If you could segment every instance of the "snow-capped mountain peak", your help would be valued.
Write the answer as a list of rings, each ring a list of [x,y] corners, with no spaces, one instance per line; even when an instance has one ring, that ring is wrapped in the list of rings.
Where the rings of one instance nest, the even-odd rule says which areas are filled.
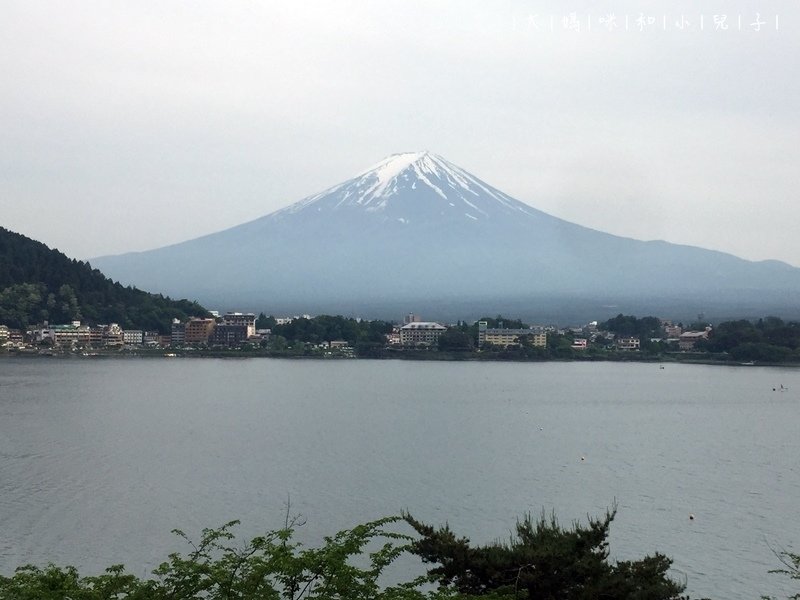
[[[538,211],[510,197],[428,150],[391,155],[347,181],[298,202],[275,214],[280,215],[310,210],[321,212],[356,210],[379,214],[384,218],[405,223],[435,215],[475,221],[490,218],[499,211],[506,214],[522,212],[531,215]]]
[[[774,263],[751,263],[722,253],[659,242],[647,242],[617,237],[558,219],[517,201],[429,151],[395,154],[340,184],[280,211],[223,231],[148,252],[93,259],[92,264],[123,283],[162,291],[174,296],[197,298],[205,304],[286,311],[405,311],[410,306],[466,306],[475,302],[474,316],[498,311],[509,305],[537,310],[547,301],[557,313],[592,293],[598,304],[586,304],[591,314],[597,314],[601,302],[621,305],[650,297],[660,304],[671,299],[685,311],[687,297],[707,309],[727,296],[746,306],[785,306],[800,293],[800,269]]]

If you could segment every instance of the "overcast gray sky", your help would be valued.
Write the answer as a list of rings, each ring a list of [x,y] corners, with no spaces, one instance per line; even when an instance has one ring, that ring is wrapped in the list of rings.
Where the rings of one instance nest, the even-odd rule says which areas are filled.
[[[800,202],[800,5],[795,1],[513,1],[255,2],[80,1],[67,3],[0,0],[0,224],[80,258],[153,248],[210,233],[262,216],[346,179],[392,153],[427,148],[513,196],[551,214],[604,231],[640,239],[660,239],[722,250],[750,259],[778,258],[800,267]]]

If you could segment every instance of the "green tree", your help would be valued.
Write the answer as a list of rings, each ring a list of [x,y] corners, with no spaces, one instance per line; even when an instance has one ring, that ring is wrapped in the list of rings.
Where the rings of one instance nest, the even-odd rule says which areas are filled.
[[[343,340],[347,341],[349,345],[354,346],[359,342],[368,343],[372,346],[385,343],[384,334],[391,332],[392,324],[384,321],[370,321],[358,320],[341,316],[320,315],[312,318],[302,318],[294,319],[288,323],[272,327],[272,334],[282,336],[292,342],[299,342],[317,344],[324,341]]]
[[[280,335],[272,335],[270,339],[268,347],[272,350],[277,352],[281,352],[286,350],[287,346],[287,342],[286,338]]]
[[[785,551],[777,552],[775,553],[782,566],[781,568],[771,570],[770,573],[786,575],[792,580],[796,581],[800,581],[800,554]],[[800,600],[800,591],[788,597],[788,600]],[[762,600],[774,600],[772,597],[762,596]]]
[[[67,284],[63,284],[58,291],[58,300],[55,307],[59,312],[59,316],[58,320],[63,322],[66,321],[81,320],[81,315],[78,300],[72,287]]]
[[[51,564],[44,568],[27,565],[17,569],[13,577],[7,578],[0,576],[0,599],[6,600],[146,600],[153,597],[149,592],[151,586],[130,574],[126,574],[123,567],[119,565],[109,567],[103,575],[91,577],[81,577],[76,569],[70,566],[61,568]]]
[[[751,343],[747,342],[736,346],[730,350],[731,357],[738,361],[756,361],[777,363],[786,361],[791,357],[792,353],[789,348],[782,347],[764,343]]]
[[[52,323],[85,320],[92,324],[116,322],[126,328],[134,327],[169,332],[171,318],[185,319],[190,316],[207,316],[207,311],[197,303],[186,300],[173,301],[158,294],[152,294],[111,281],[87,263],[70,259],[61,253],[40,243],[0,227],[0,323],[21,329],[48,319]]]
[[[451,328],[441,334],[438,341],[438,348],[443,351],[464,352],[470,351],[474,348],[473,338],[467,333],[456,328]]]
[[[270,315],[270,316],[265,315],[265,313],[261,312],[256,320],[256,325],[255,323],[257,329],[270,329],[274,328],[276,324],[276,320],[274,316]]]
[[[154,571],[154,579],[141,580],[125,572],[122,566],[114,566],[98,577],[81,577],[73,567],[61,568],[51,565],[43,569],[30,566],[19,568],[11,578],[0,577],[0,600],[313,600],[446,600],[456,598],[451,592],[419,591],[420,581],[383,586],[378,583],[387,566],[409,549],[410,537],[388,530],[388,526],[398,521],[400,517],[391,517],[360,525],[327,538],[319,548],[304,548],[293,540],[294,526],[290,522],[282,529],[256,537],[245,544],[237,543],[231,529],[238,523],[234,521],[220,528],[204,530],[199,541],[193,542],[181,531],[174,531],[192,547],[187,556],[175,552]]]
[[[429,570],[429,575],[444,588],[452,588],[463,594],[479,596],[490,593],[529,600],[581,600],[605,598],[617,600],[675,600],[682,597],[683,586],[666,576],[672,561],[659,553],[636,561],[609,562],[607,537],[616,509],[607,512],[603,518],[589,520],[588,527],[575,523],[571,529],[561,528],[554,515],[549,518],[543,515],[535,521],[529,515],[517,523],[516,534],[506,543],[496,542],[483,546],[473,546],[468,539],[457,537],[447,526],[436,528],[422,523],[407,513],[403,516],[422,538],[412,543],[412,550],[426,562],[438,565]]]
[[[605,331],[609,331],[622,336],[636,336],[640,338],[657,338],[663,336],[663,329],[660,320],[656,317],[651,316],[640,318],[630,315],[624,315],[620,313],[615,317],[599,324],[598,329]]]
[[[520,319],[514,319],[506,317],[500,314],[495,317],[483,317],[478,320],[481,321],[486,321],[489,328],[520,329],[526,329],[530,327]]]
[[[508,598],[523,600],[676,600],[683,588],[665,575],[671,561],[658,554],[636,561],[608,562],[607,534],[615,512],[609,511],[602,519],[590,519],[588,526],[575,525],[570,529],[561,528],[554,517],[534,521],[528,516],[517,524],[517,534],[508,542],[473,547],[468,540],[456,537],[447,527],[436,529],[421,523],[409,515],[379,519],[330,536],[318,547],[306,548],[294,540],[296,525],[287,517],[284,527],[256,537],[245,543],[238,541],[233,533],[237,520],[216,529],[204,529],[199,540],[192,541],[180,530],[174,530],[190,547],[188,554],[173,553],[146,579],[139,579],[117,564],[98,577],[81,577],[74,567],[19,567],[11,578],[0,576],[0,600],[450,600],[497,600]],[[395,584],[383,578],[387,568],[399,557],[410,552],[435,565],[426,576]],[[787,555],[785,574],[798,579],[798,556]],[[421,537],[406,536],[396,528],[404,519]],[[439,583],[438,589],[421,586],[426,583]]]

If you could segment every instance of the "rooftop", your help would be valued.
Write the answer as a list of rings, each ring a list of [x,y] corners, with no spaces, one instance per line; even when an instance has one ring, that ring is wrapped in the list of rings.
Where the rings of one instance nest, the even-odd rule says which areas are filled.
[[[401,327],[402,330],[430,329],[435,330],[444,330],[447,328],[436,322],[411,322]]]
[[[535,330],[531,328],[527,329],[523,328],[512,329],[510,328],[506,329],[502,328],[489,328],[482,330],[482,331],[488,334],[501,335],[535,335],[541,333],[539,330]]]

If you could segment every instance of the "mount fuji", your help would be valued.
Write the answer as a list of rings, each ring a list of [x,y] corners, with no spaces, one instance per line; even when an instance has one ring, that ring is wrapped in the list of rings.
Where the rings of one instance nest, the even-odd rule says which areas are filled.
[[[577,300],[610,312],[640,304],[653,309],[680,305],[687,311],[761,311],[796,306],[800,291],[800,270],[778,261],[751,262],[720,252],[656,241],[641,241],[607,234],[556,218],[513,198],[429,151],[392,155],[349,180],[254,221],[199,238],[150,251],[97,258],[91,264],[122,283],[201,301],[204,305],[278,311],[338,311],[393,315],[404,310],[433,311],[440,315],[517,308],[517,314],[534,314],[537,306],[550,317]]]

